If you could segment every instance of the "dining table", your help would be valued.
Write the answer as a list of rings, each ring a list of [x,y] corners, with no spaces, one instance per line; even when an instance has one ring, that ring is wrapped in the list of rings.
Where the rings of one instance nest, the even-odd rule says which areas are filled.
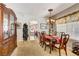
[[[45,35],[45,39],[53,41],[55,41],[55,43],[60,43],[61,39],[62,38],[56,35]]]

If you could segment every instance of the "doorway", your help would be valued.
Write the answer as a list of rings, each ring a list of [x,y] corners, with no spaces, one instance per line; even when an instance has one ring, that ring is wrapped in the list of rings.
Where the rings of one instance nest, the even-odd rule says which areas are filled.
[[[35,40],[36,39],[35,36],[35,32],[38,31],[38,22],[36,20],[32,20],[30,21],[29,22],[29,34],[30,40]]]

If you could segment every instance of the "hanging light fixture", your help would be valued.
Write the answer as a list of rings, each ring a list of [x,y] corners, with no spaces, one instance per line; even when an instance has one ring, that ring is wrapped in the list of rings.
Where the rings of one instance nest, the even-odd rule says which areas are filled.
[[[49,13],[50,13],[49,17],[47,21],[50,23],[52,23],[56,21],[53,19],[52,18],[52,13],[53,9],[48,9]]]
[[[50,13],[49,17],[47,21],[49,24],[49,36],[51,32],[51,25],[54,24],[52,23],[56,21],[52,19],[52,13],[53,9],[48,9],[49,13]]]

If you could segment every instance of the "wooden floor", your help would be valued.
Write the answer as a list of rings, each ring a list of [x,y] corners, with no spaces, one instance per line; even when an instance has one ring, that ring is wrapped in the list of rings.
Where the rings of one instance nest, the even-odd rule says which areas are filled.
[[[58,56],[59,54],[57,49],[54,49],[50,55],[49,53],[49,49],[48,47],[46,51],[44,51],[44,47],[43,49],[39,44],[39,41],[37,40],[29,40],[24,42],[22,41],[18,41],[17,44],[18,45],[16,49],[14,51],[11,56]],[[71,52],[72,51],[68,49],[68,56],[77,56]],[[60,52],[62,52],[62,56],[65,56],[65,54],[63,50]]]

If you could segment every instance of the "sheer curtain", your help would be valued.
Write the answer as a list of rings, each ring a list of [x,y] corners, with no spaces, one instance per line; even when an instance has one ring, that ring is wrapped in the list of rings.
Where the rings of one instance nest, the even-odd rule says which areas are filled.
[[[79,40],[79,22],[71,22],[71,23],[59,24],[55,25],[57,26],[57,32],[64,32],[69,34],[70,36],[70,38],[77,40]]]

